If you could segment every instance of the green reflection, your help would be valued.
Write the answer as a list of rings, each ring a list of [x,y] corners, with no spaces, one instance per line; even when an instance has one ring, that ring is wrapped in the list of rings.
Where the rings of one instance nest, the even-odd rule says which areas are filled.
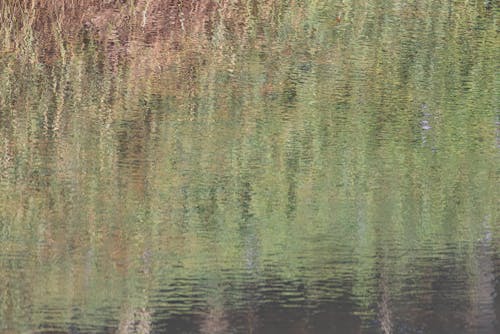
[[[225,2],[184,22],[178,11],[174,31],[168,35],[160,26],[166,9],[152,1],[150,10],[138,3],[110,11],[106,31],[96,13],[79,31],[52,28],[32,19],[50,32],[50,38],[28,29],[26,24],[8,26],[24,37],[19,39],[4,27],[0,61],[0,287],[0,330],[26,331],[49,330],[103,332],[107,326],[123,333],[154,331],[154,319],[196,314],[200,333],[223,332],[232,327],[228,314],[244,308],[252,328],[260,306],[277,299],[286,307],[320,308],[322,301],[338,301],[349,296],[344,308],[361,320],[360,328],[392,332],[400,321],[419,329],[431,305],[448,313],[447,304],[460,305],[449,318],[460,318],[460,325],[489,330],[495,318],[494,285],[500,227],[498,223],[498,81],[495,77],[497,44],[494,11],[485,4],[420,2],[357,1],[263,2],[241,2],[239,7]],[[17,7],[0,5],[4,21]],[[25,6],[17,17],[29,21],[31,7]],[[130,10],[130,27],[121,19]]]

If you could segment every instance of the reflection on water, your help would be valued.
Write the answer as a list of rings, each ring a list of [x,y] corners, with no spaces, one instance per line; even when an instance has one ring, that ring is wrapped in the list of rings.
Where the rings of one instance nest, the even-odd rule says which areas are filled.
[[[4,40],[0,53],[0,297],[0,333],[496,333],[499,329],[500,228],[498,216],[498,87],[495,82],[496,31],[494,2],[460,3],[365,1],[295,3],[284,1],[226,1],[179,5],[169,1],[139,1],[125,4],[91,1],[92,6],[82,9],[65,2],[65,10],[24,6],[0,5],[2,16]],[[27,20],[17,25],[5,19],[8,13]]]

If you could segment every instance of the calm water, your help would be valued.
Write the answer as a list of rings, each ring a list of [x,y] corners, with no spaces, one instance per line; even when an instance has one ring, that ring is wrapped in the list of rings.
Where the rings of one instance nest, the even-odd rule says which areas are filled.
[[[108,31],[98,13],[88,16],[80,33],[54,47],[43,47],[36,55],[16,48],[0,55],[0,333],[496,333],[500,331],[500,249],[499,190],[500,126],[498,66],[498,29],[495,2],[381,1],[313,1],[304,5],[281,1],[216,7],[190,22],[161,10],[143,16],[139,34],[122,35],[118,9],[108,9]],[[159,27],[169,20],[178,29],[176,34]]]

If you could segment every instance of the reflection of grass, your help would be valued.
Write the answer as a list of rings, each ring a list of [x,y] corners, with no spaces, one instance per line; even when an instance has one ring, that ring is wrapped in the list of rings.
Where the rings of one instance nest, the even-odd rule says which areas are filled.
[[[98,0],[81,1],[57,0],[47,1],[23,0],[21,1],[4,1],[0,6],[0,32],[2,36],[3,45],[0,45],[0,49],[14,49],[18,52],[22,50],[42,55],[46,60],[63,55],[65,48],[79,36],[87,32],[104,41],[109,38],[116,38],[118,34],[122,39],[127,38],[130,32],[137,32],[145,28],[144,24],[139,24],[140,17],[144,17],[151,1],[136,1],[120,4],[116,1],[106,2]],[[157,4],[161,3],[165,6],[171,5],[171,1],[153,1]]]
[[[76,47],[87,38],[95,39],[108,52],[110,57],[120,57],[122,53],[129,57],[140,49],[132,41],[165,49],[172,48],[178,50],[180,45],[191,40],[190,36],[197,36],[197,44],[202,36],[212,34],[216,40],[220,29],[231,31],[234,36],[240,35],[248,27],[249,13],[259,11],[263,19],[277,11],[272,2],[256,5],[249,1],[236,2],[227,0],[223,1],[204,0],[199,1],[151,0],[111,1],[92,0],[84,1],[62,0],[7,0],[0,3],[0,54],[12,50],[33,59],[43,59],[46,63],[65,57],[67,52]]]
[[[383,40],[377,41],[376,30],[364,28],[354,7],[345,21],[372,35],[373,45],[358,42],[364,38],[345,24],[345,36],[318,19],[324,16],[326,8],[283,11],[278,24],[269,18],[267,25],[255,24],[279,10],[266,3],[260,4],[262,16],[247,14],[255,10],[222,2],[216,7],[205,0],[175,11],[174,19],[165,16],[169,1],[134,1],[120,7],[100,1],[2,1],[0,40],[0,144],[0,218],[3,224],[0,239],[7,252],[19,252],[11,240],[25,240],[32,262],[20,264],[38,283],[24,277],[18,281],[41,292],[33,297],[41,309],[47,299],[45,290],[68,297],[68,305],[80,301],[88,309],[120,305],[122,295],[141,295],[151,276],[165,283],[180,277],[202,277],[223,271],[246,270],[264,271],[266,262],[274,265],[272,274],[286,280],[318,280],[356,276],[353,291],[367,311],[373,303],[374,273],[382,265],[389,275],[414,268],[414,249],[427,242],[438,249],[450,242],[470,242],[481,233],[477,221],[486,215],[495,223],[494,161],[472,153],[481,147],[490,158],[497,152],[486,143],[494,140],[494,132],[483,131],[485,140],[471,144],[471,134],[491,127],[491,100],[480,91],[492,91],[493,62],[479,61],[469,78],[472,88],[457,97],[444,80],[463,72],[460,67],[448,67],[468,54],[447,44],[431,52],[425,48],[414,54],[409,67],[405,53],[389,53],[395,59],[372,59],[383,46],[414,42],[415,32],[383,19]],[[437,125],[436,142],[443,144],[435,154],[411,139],[417,120],[411,109],[425,97],[436,102]],[[402,243],[400,258],[377,264],[376,254],[390,248],[389,243]],[[405,71],[406,86],[396,80],[404,69],[433,67],[433,80],[421,81],[419,71]],[[429,36],[444,34],[438,11],[423,16],[434,19]],[[469,39],[481,58],[487,59],[493,48]],[[12,281],[6,263],[0,263],[0,287]],[[396,279],[383,282],[391,292],[404,288],[405,283]],[[207,329],[223,317],[218,311],[207,318]],[[474,122],[457,114],[451,106],[466,105],[462,116],[473,115]],[[59,289],[70,274],[77,278],[63,290]],[[137,317],[138,311],[126,311],[125,321]],[[311,291],[318,299],[326,297],[323,290]],[[454,135],[461,129],[467,130],[461,138]],[[131,306],[143,307],[140,297]]]

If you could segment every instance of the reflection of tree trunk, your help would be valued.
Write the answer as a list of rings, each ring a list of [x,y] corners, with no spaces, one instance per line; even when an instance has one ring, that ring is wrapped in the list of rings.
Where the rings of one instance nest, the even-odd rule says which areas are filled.
[[[247,311],[246,315],[247,327],[247,332],[248,334],[252,334],[256,332],[256,330],[258,322],[258,315],[256,309],[256,307],[251,305]]]
[[[469,316],[469,323],[477,333],[494,333],[495,331],[494,327],[496,319],[494,299],[495,293],[495,275],[494,273],[495,265],[491,257],[490,242],[489,236],[486,236],[480,243],[478,250],[478,256],[475,271],[477,277],[473,291],[472,303]]]
[[[150,334],[152,329],[151,322],[152,324],[152,318],[150,313],[147,309],[143,307],[135,310],[131,308],[127,308],[121,319],[117,333],[120,334]]]
[[[380,287],[382,293],[380,302],[379,303],[379,320],[382,332],[385,334],[391,334],[393,326],[392,319],[392,313],[390,307],[390,303],[389,288],[387,285],[387,279],[384,273],[383,273],[381,278]]]
[[[226,318],[225,312],[222,305],[213,305],[207,313],[205,314],[200,326],[200,333],[206,334],[227,333],[229,328],[229,324]]]

